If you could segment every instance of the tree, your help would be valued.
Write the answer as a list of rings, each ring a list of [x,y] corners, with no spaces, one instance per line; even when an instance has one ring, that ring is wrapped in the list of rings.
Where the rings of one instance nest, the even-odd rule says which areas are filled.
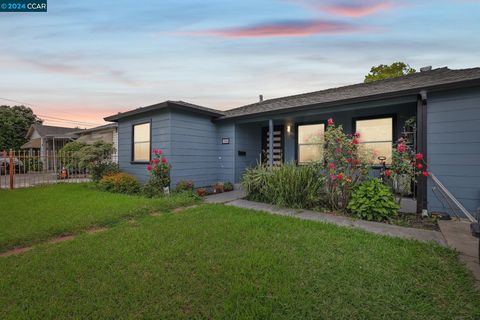
[[[367,83],[375,81],[398,77],[414,73],[417,71],[412,68],[407,64],[403,62],[395,62],[390,65],[385,65],[381,64],[377,66],[373,66],[370,71],[365,77],[364,83]]]
[[[35,123],[40,123],[42,122],[33,112],[31,108],[23,106],[13,106],[13,107],[2,105],[0,108],[0,150],[17,149],[22,145],[27,142],[26,135],[30,126]]]

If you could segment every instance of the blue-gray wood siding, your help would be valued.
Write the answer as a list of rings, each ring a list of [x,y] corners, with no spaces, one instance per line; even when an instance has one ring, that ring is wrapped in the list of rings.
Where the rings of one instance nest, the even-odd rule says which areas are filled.
[[[221,122],[217,124],[217,132],[218,154],[217,164],[218,168],[218,181],[223,181],[238,182],[235,179],[235,143],[236,139],[235,134],[235,124],[232,122]],[[229,144],[222,144],[222,139],[224,138],[229,139]]]
[[[167,159],[170,157],[170,128],[171,114],[166,110],[142,114],[118,120],[118,161],[120,169],[135,176],[142,184],[148,179],[149,175],[146,164],[140,164],[132,163],[132,126],[136,124],[147,122],[151,122],[151,142],[152,148],[158,148],[162,149]]]
[[[172,166],[171,171],[171,186],[174,187],[180,180],[192,180],[197,187],[214,185],[218,180],[218,144],[217,129],[210,116],[194,113],[172,110],[170,113],[171,150],[169,160]]]
[[[245,169],[256,165],[260,158],[262,150],[262,127],[256,124],[236,125],[235,144],[235,182],[240,182]],[[246,152],[241,157],[238,153],[240,151]]]
[[[470,212],[475,212],[480,205],[480,88],[466,89],[447,92],[429,94],[427,108],[427,149],[429,169]],[[432,190],[432,181],[428,183],[428,209],[436,211],[450,211],[445,209]]]

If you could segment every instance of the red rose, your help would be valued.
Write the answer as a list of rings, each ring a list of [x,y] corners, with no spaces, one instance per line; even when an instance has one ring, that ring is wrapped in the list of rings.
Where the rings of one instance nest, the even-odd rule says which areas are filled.
[[[420,163],[419,163],[416,165],[417,169],[421,170],[423,167],[424,166]]]
[[[361,137],[360,136],[360,133],[358,132],[357,132],[353,135],[357,138]]]
[[[164,156],[162,159],[163,164],[164,163],[168,162],[167,161],[167,160]]]
[[[152,170],[152,166],[150,165],[148,165],[147,168],[148,171],[151,171]]]
[[[338,178],[334,175],[331,175],[330,177],[332,181],[334,181]]]
[[[428,177],[429,175],[430,174],[426,171],[423,171],[422,174],[424,177]]]
[[[337,179],[340,180],[344,179],[343,178],[343,174],[341,173],[340,173],[337,175]]]
[[[391,170],[387,169],[388,170],[385,170],[384,174],[386,177],[390,177],[391,175]]]
[[[402,153],[406,151],[406,145],[402,143],[400,144],[398,144],[397,149],[398,152]]]
[[[359,143],[358,139],[356,138],[354,139],[353,140],[353,144],[355,144],[355,145]]]
[[[417,155],[416,153],[416,160],[423,160],[424,157],[422,153],[418,153]]]
[[[335,164],[333,163],[329,163],[329,168],[331,169],[335,169]]]
[[[334,120],[331,118],[330,117],[327,121],[327,122],[329,126],[333,126],[334,124]]]

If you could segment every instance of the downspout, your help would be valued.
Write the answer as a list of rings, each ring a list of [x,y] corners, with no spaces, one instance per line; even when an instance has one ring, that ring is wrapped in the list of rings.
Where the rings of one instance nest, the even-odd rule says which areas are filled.
[[[417,102],[417,153],[422,153],[424,157],[424,161],[427,162],[428,161],[427,156],[427,92],[423,90],[419,92]],[[417,184],[417,213],[426,213],[427,207],[427,177],[419,176]]]

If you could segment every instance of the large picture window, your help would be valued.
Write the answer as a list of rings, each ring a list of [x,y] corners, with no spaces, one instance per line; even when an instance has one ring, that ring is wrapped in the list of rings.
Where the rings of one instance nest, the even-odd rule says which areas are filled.
[[[142,124],[138,124],[133,126],[133,142],[132,151],[133,151],[132,160],[135,162],[150,162],[150,123],[144,123]]]
[[[325,126],[322,122],[318,124],[298,125],[298,164],[305,164],[315,162],[323,161],[324,149],[324,138]]]
[[[373,164],[380,164],[383,162],[377,159],[381,156],[386,157],[386,164],[390,164],[392,156],[393,132],[393,117],[385,117],[383,118],[361,120],[357,120],[355,123],[356,132],[360,133],[359,146],[365,149],[373,159]]]

